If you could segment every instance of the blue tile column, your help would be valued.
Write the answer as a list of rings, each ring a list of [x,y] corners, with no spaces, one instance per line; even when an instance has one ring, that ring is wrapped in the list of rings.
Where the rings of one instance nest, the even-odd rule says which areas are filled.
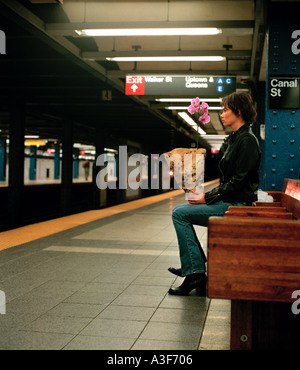
[[[265,177],[264,189],[269,190],[280,191],[282,187],[283,179],[288,178],[297,179],[300,167],[300,111],[299,107],[293,107],[289,109],[284,109],[277,107],[270,109],[270,102],[271,90],[269,84],[270,77],[288,77],[293,78],[300,77],[300,35],[294,39],[293,35],[295,30],[300,30],[300,3],[292,2],[269,2],[269,23],[267,72],[266,89],[266,113],[265,117],[266,133],[264,156],[264,179]]]
[[[77,148],[75,148],[74,151],[73,169],[73,177],[74,179],[78,179],[79,175],[79,149]]]
[[[4,138],[0,138],[0,181],[5,181],[6,179],[6,139]]]
[[[35,146],[30,146],[30,153],[29,170],[29,180],[36,180],[36,166],[37,160],[36,156],[37,152],[37,147]]]
[[[54,165],[54,179],[56,179],[56,180],[60,178],[60,150],[59,146],[58,149],[56,146],[55,150]]]

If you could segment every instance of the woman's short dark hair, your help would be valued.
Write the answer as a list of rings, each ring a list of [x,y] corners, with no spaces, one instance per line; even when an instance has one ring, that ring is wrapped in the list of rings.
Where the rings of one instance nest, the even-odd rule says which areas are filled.
[[[253,100],[250,94],[246,92],[233,92],[233,93],[227,96],[222,98],[221,106],[225,106],[232,110],[235,115],[238,115],[239,110],[245,123],[249,125],[253,124],[256,120],[257,114],[256,110],[254,106]]]

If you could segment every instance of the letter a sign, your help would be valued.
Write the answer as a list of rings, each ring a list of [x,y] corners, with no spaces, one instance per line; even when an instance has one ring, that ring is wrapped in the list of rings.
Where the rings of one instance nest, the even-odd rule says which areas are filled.
[[[125,94],[128,95],[144,95],[145,85],[145,77],[141,76],[126,76],[126,81]]]

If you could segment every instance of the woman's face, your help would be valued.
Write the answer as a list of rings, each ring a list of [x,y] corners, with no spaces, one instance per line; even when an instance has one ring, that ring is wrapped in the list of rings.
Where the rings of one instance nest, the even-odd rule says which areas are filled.
[[[223,123],[225,127],[230,127],[235,123],[236,123],[238,117],[234,114],[232,110],[227,107],[229,106],[224,106],[223,109],[223,113],[221,114],[221,118]]]

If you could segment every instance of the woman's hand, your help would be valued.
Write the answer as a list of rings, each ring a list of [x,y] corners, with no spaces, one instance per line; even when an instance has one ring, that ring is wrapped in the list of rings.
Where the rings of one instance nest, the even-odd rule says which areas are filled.
[[[188,200],[189,204],[193,205],[196,204],[205,204],[205,200],[204,193],[200,192],[190,192],[188,195]]]

